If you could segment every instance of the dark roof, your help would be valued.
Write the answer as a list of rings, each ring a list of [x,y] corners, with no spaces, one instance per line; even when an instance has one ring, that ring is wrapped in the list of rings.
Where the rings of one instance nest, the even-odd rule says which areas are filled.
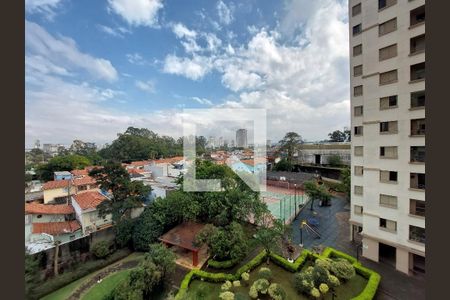
[[[193,251],[197,251],[201,248],[194,246],[195,237],[206,225],[192,222],[186,222],[175,227],[164,234],[158,239],[165,243],[169,244]]]

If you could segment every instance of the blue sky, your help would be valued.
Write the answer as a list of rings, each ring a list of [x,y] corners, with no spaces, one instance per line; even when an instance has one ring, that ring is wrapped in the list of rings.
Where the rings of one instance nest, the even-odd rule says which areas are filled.
[[[350,124],[347,2],[338,0],[234,1],[205,1],[121,0],[94,1],[82,0],[27,0],[25,41],[26,83],[26,145],[31,146],[36,138],[44,142],[69,144],[75,139],[104,143],[111,142],[118,132],[122,132],[129,126],[145,127],[159,133],[177,137],[181,135],[182,108],[266,108],[268,113],[267,136],[274,141],[278,140],[288,131],[297,131],[307,140],[325,139],[328,132]],[[232,135],[232,130],[216,125],[203,134],[221,136]]]

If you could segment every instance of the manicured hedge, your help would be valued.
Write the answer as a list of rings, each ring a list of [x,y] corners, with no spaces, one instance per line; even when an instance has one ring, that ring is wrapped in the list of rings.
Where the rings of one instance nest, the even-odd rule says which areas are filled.
[[[304,249],[299,257],[292,263],[287,260],[278,254],[272,253],[269,254],[270,260],[274,263],[293,273],[301,270],[305,263],[309,260],[313,261],[319,258],[343,258],[348,260],[354,266],[357,273],[367,279],[368,283],[360,295],[356,296],[351,300],[371,300],[375,296],[381,277],[378,273],[364,267],[352,256],[345,253],[329,247],[324,249],[321,255],[319,255],[308,250]],[[210,273],[199,270],[193,270],[187,274],[180,285],[180,289],[175,298],[177,300],[181,300],[185,298],[190,281],[194,278],[200,278],[207,281],[214,282],[223,282],[227,280],[231,281],[240,279],[242,273],[251,271],[262,263],[267,257],[265,249],[246,264],[237,270],[235,274],[217,273]]]
[[[227,269],[232,267],[239,263],[239,259],[223,261],[218,261],[211,259],[209,260],[208,261],[208,266],[212,268],[219,269]]]

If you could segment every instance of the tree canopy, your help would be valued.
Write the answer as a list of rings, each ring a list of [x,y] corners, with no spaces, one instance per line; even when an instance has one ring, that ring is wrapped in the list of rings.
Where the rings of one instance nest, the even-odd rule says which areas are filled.
[[[70,171],[76,169],[82,169],[87,166],[91,165],[93,163],[89,159],[83,156],[75,154],[71,154],[69,155],[57,156],[49,160],[49,162],[45,164],[38,165],[36,171],[39,178],[45,181],[52,180],[54,175],[54,171]]]
[[[350,140],[350,135],[351,133],[349,129],[344,129],[344,131],[336,130],[328,134],[330,143],[331,142],[349,142]]]
[[[175,140],[174,138],[167,136],[161,136],[145,128],[140,128],[130,127],[122,134],[119,133],[117,138],[109,145],[99,151],[100,156],[106,159],[121,161],[130,161],[150,159],[154,159],[164,157],[171,157],[179,155],[182,155],[183,149],[182,139]]]
[[[287,156],[287,161],[288,161],[291,166],[293,161],[293,156],[296,151],[298,151],[299,147],[303,142],[302,138],[298,133],[294,132],[287,132],[283,139],[279,141],[280,149],[280,150],[285,152]]]

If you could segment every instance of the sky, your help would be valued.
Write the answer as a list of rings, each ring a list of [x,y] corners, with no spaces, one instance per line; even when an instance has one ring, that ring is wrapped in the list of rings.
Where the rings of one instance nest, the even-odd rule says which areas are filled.
[[[68,145],[75,139],[103,144],[109,143],[129,126],[144,127],[163,135],[182,136],[183,109],[236,108],[267,109],[267,138],[277,142],[289,131],[295,131],[308,141],[326,139],[329,132],[349,126],[350,120],[348,21],[348,2],[343,0],[295,0],[275,1],[263,0],[229,1],[198,0],[194,1],[136,0],[25,0],[25,141],[28,148],[38,139],[43,143],[60,143]],[[207,127],[201,134],[227,137],[235,129],[227,128],[219,123]]]

